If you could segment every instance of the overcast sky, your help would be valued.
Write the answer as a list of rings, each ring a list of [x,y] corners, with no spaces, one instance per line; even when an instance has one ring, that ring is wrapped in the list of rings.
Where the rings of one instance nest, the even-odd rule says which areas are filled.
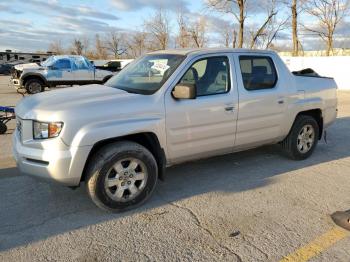
[[[0,50],[10,49],[21,51],[46,51],[51,41],[60,39],[67,48],[74,38],[84,37],[82,36],[94,37],[96,33],[102,34],[115,30],[131,31],[140,29],[145,19],[154,13],[154,11],[160,8],[167,10],[172,20],[172,30],[176,32],[176,11],[180,9],[190,13],[205,15],[212,25],[211,30],[215,32],[215,24],[219,26],[222,21],[232,21],[232,17],[212,12],[205,8],[202,0],[85,0],[0,0]],[[322,45],[319,40],[309,36],[303,36],[306,49],[320,48]],[[258,11],[249,18],[247,23],[257,23],[264,18]],[[289,40],[290,34],[288,30],[280,35],[280,41],[289,44]],[[349,26],[345,24],[341,26],[342,34],[349,31]],[[215,46],[215,36],[210,44]]]

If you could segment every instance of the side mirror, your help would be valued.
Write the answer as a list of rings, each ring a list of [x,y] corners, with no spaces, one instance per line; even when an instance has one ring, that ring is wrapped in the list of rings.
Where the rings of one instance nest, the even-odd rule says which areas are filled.
[[[176,85],[172,92],[174,98],[179,99],[195,99],[196,97],[196,87],[195,85],[187,84],[180,84]]]

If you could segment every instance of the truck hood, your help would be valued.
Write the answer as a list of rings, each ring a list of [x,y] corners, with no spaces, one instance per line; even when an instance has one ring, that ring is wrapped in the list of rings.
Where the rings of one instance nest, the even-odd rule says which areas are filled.
[[[127,93],[126,91],[101,85],[88,85],[86,86],[67,88],[60,90],[55,90],[26,97],[15,107],[16,115],[23,119],[35,119],[41,121],[62,121],[62,118],[67,118],[77,113],[83,114],[81,117],[85,116],[95,109],[104,110],[108,109],[109,104],[121,103],[121,101],[128,100],[134,97],[142,96],[140,95]]]
[[[99,136],[104,134],[104,139],[116,136],[117,132],[121,133],[127,127],[135,127],[135,124],[142,122],[152,123],[163,120],[164,112],[162,105],[162,96],[132,94],[122,90],[102,85],[90,85],[85,86],[69,88],[37,94],[23,99],[15,109],[15,113],[19,118],[27,120],[35,120],[43,122],[63,122],[63,129],[60,135],[63,142],[67,145],[81,146],[92,145]],[[87,137],[90,131],[92,136],[81,142],[81,139]],[[104,132],[109,132],[110,136],[106,137]],[[31,133],[30,125],[26,125],[28,129]],[[133,123],[126,126],[126,122]],[[98,130],[105,130],[99,134]],[[138,129],[132,131],[141,131]],[[154,124],[149,125],[154,127]]]
[[[26,64],[21,64],[14,66],[15,69],[21,71],[23,71],[25,69],[37,69],[42,68],[41,66],[36,63],[28,63]]]

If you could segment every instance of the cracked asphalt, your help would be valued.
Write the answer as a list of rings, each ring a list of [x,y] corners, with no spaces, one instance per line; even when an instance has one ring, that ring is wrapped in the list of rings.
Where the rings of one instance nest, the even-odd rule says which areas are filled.
[[[329,215],[337,210],[350,210],[350,92],[340,91],[339,117],[336,122],[328,131],[328,145],[322,140],[311,159],[300,162],[291,161],[282,155],[278,146],[270,146],[248,151],[185,164],[167,170],[165,182],[159,182],[154,195],[145,205],[135,210],[119,214],[111,214],[100,210],[90,202],[83,187],[73,190],[59,186],[42,183],[19,174],[11,155],[11,133],[14,127],[13,121],[7,135],[0,135],[0,261],[278,261],[335,227]],[[350,261],[350,237],[346,237],[311,259],[311,261]],[[15,105],[21,97],[12,89],[7,86],[8,77],[0,77],[0,105]]]

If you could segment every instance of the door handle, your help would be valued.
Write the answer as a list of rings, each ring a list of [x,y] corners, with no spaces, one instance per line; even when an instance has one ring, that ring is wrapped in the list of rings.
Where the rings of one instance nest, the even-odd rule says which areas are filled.
[[[278,104],[284,104],[285,100],[285,97],[281,96],[279,96],[278,98],[278,102],[277,100]]]
[[[232,112],[234,111],[235,107],[233,106],[227,106],[226,108],[225,106],[225,111]]]

